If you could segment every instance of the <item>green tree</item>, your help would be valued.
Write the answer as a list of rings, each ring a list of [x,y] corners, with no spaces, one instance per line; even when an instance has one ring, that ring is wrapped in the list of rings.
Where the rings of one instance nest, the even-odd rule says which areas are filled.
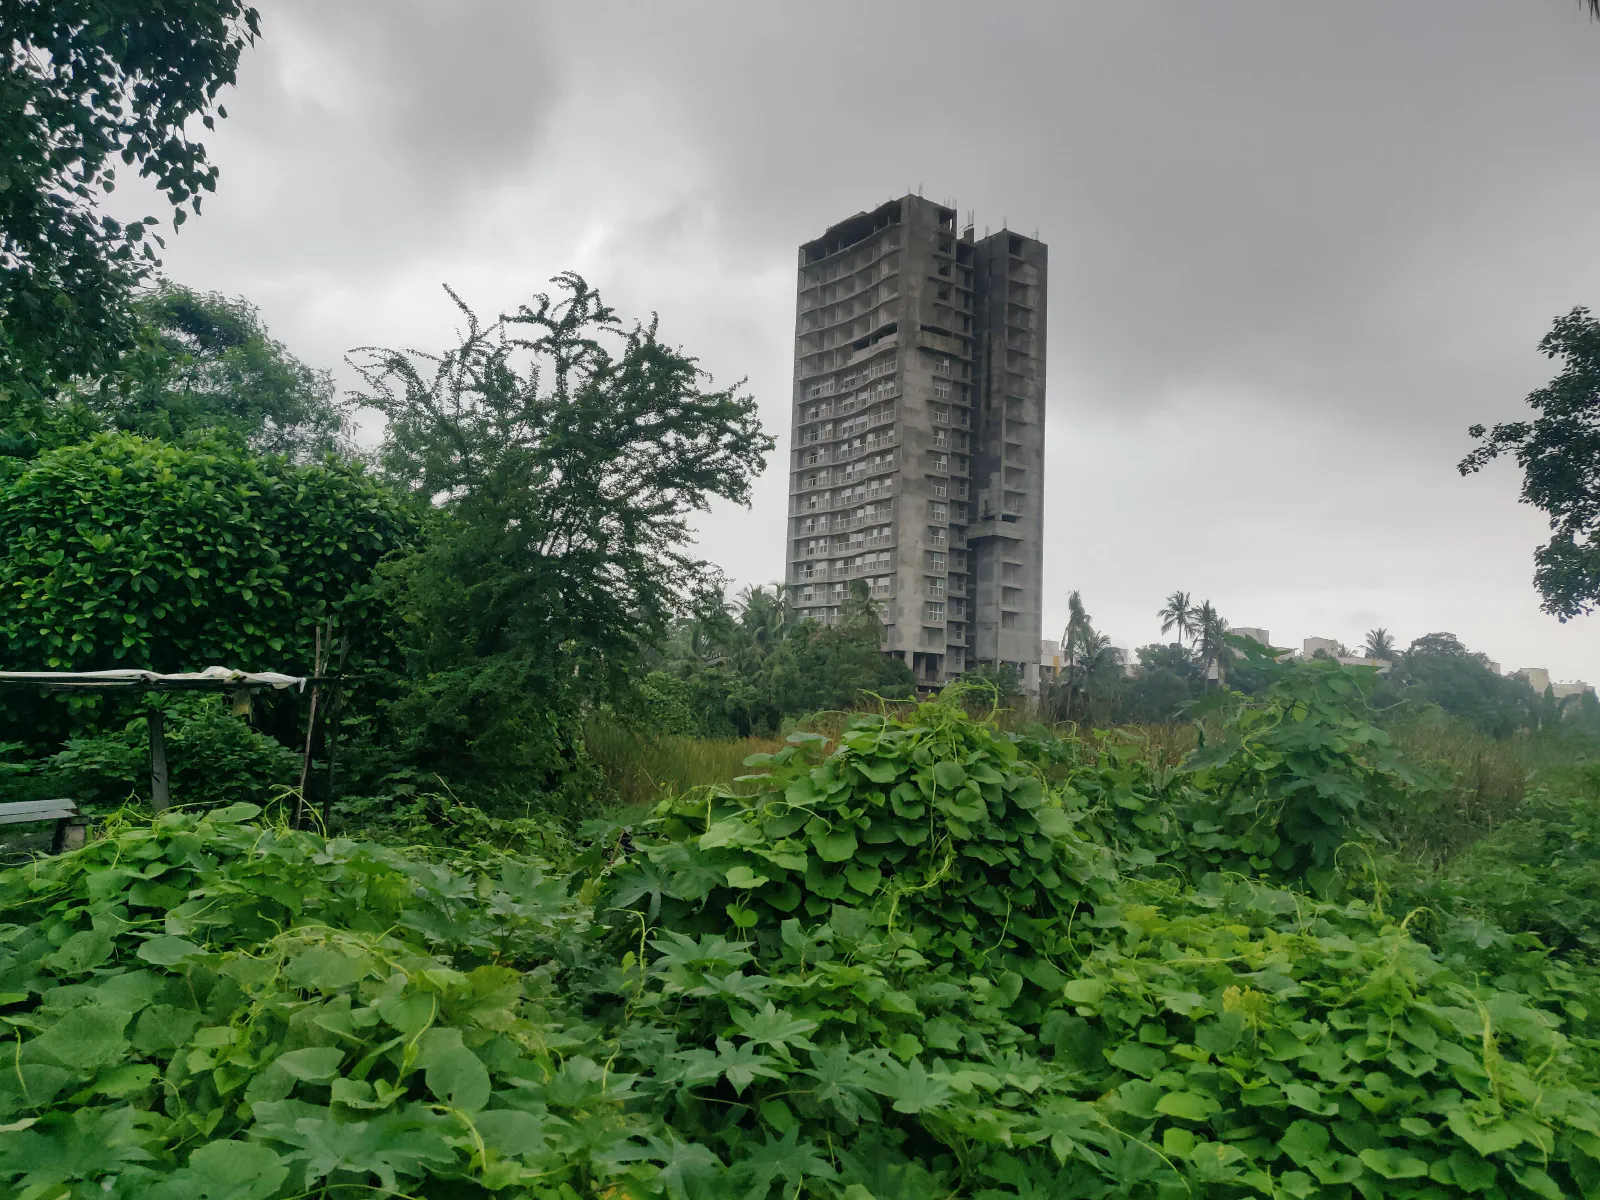
[[[237,0],[52,0],[12,0],[0,8],[0,315],[0,424],[15,452],[50,422],[43,402],[52,388],[72,375],[98,375],[131,342],[135,325],[126,305],[131,291],[159,265],[149,232],[155,218],[122,224],[97,212],[97,197],[116,185],[116,159],[152,179],[174,209],[174,226],[199,209],[201,193],[214,190],[218,172],[190,131],[196,117],[208,130],[225,112],[215,99],[233,81],[241,52],[258,34],[258,12]]]
[[[1211,667],[1216,666],[1218,682],[1225,685],[1228,666],[1234,656],[1227,644],[1228,623],[1213,606],[1210,601],[1206,601],[1195,611],[1194,622],[1197,655],[1203,672],[1209,675]]]
[[[1396,654],[1394,639],[1384,627],[1378,627],[1367,633],[1363,649],[1368,658],[1392,661]]]
[[[743,503],[773,441],[760,428],[754,399],[733,389],[714,389],[694,360],[659,340],[655,323],[625,329],[582,278],[569,274],[556,279],[559,290],[486,324],[452,293],[467,326],[461,345],[440,355],[368,348],[353,359],[367,386],[360,399],[389,418],[381,457],[388,474],[433,504],[436,515],[428,540],[391,570],[396,603],[406,622],[412,692],[394,713],[416,754],[432,767],[474,775],[486,783],[561,771],[577,752],[571,718],[586,698],[623,692],[645,649],[661,643],[709,568],[686,552],[691,516],[718,497]]]
[[[1197,613],[1191,601],[1190,593],[1175,589],[1157,615],[1162,621],[1161,632],[1165,634],[1175,630],[1180,644],[1187,638],[1193,637],[1197,630],[1196,621]]]
[[[1482,443],[1457,466],[1462,475],[1475,473],[1502,454],[1512,454],[1524,473],[1520,499],[1546,513],[1554,536],[1535,552],[1534,583],[1543,598],[1542,608],[1563,621],[1591,612],[1600,602],[1600,321],[1580,306],[1558,319],[1538,347],[1544,355],[1563,364],[1560,373],[1547,385],[1530,393],[1526,402],[1538,415],[1534,420],[1496,424],[1491,431],[1476,424],[1468,432]]]
[[[1110,715],[1124,678],[1122,652],[1111,645],[1110,638],[1095,630],[1078,591],[1069,594],[1069,617],[1061,639],[1062,671],[1043,688],[1043,705],[1056,720],[1092,721]]]
[[[1175,643],[1142,647],[1137,650],[1138,666],[1123,695],[1117,713],[1117,719],[1131,723],[1165,723],[1174,720],[1181,708],[1199,695],[1203,687],[1203,680],[1193,657],[1188,650]]]
[[[1412,707],[1433,704],[1491,736],[1504,737],[1537,720],[1535,692],[1524,679],[1502,677],[1493,670],[1486,655],[1469,651],[1454,634],[1438,631],[1415,639],[1397,661],[1390,683]]]
[[[811,620],[797,624],[771,655],[761,679],[765,702],[771,710],[783,715],[852,709],[873,695],[903,699],[915,694],[915,677],[902,659],[881,652],[884,629],[880,611],[862,581],[854,581],[842,606],[838,622],[828,626]]]
[[[141,325],[136,345],[124,355],[114,371],[92,383],[74,386],[70,397],[117,428],[173,442],[197,431],[225,434],[256,450],[305,461],[330,453],[349,454],[345,413],[336,399],[331,373],[307,366],[270,335],[257,308],[246,300],[164,284],[133,306]]]

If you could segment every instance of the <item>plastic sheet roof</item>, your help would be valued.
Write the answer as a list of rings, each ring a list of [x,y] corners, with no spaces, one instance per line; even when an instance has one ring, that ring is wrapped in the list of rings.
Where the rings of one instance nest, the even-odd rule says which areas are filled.
[[[159,690],[206,690],[229,691],[245,688],[304,689],[307,678],[272,672],[250,672],[212,665],[201,672],[179,673],[162,673],[132,669],[85,672],[52,672],[0,671],[0,684],[28,685],[56,690],[117,690],[127,688],[141,688]]]

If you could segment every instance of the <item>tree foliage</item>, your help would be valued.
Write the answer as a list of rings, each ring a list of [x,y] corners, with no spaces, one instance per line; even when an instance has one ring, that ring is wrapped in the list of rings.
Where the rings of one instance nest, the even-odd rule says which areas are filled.
[[[389,475],[435,507],[429,538],[391,571],[414,685],[395,715],[430,762],[475,772],[489,755],[503,759],[509,772],[556,770],[575,753],[571,716],[585,699],[622,692],[642,652],[665,638],[672,620],[713,570],[687,552],[692,517],[718,498],[742,504],[773,442],[760,428],[754,400],[735,389],[714,389],[694,360],[660,341],[655,323],[624,328],[581,277],[559,276],[557,291],[485,324],[452,292],[467,326],[460,346],[441,354],[370,349],[354,360],[367,386],[359,399],[389,419],[381,459]]]
[[[298,461],[311,461],[331,453],[349,457],[346,414],[336,399],[331,372],[310,368],[270,335],[257,308],[246,300],[164,284],[133,304],[139,327],[135,343],[112,372],[91,383],[78,382],[64,401],[79,404],[114,428],[171,442],[197,434],[225,435],[259,453],[280,455]]]
[[[0,163],[0,416],[5,426],[36,425],[42,392],[73,375],[95,374],[110,367],[134,334],[127,303],[130,291],[158,265],[149,231],[155,218],[122,224],[97,212],[96,200],[116,185],[117,159],[150,178],[173,206],[175,226],[200,207],[201,195],[214,189],[218,172],[188,129],[196,116],[209,129],[225,112],[215,99],[233,81],[240,55],[259,33],[257,10],[236,0],[182,0],[159,4],[131,0],[9,0],[0,11]]]
[[[745,588],[730,604],[714,589],[699,597],[698,614],[678,622],[655,671],[646,677],[645,688],[660,690],[663,678],[677,682],[671,697],[685,696],[695,717],[690,731],[663,724],[659,702],[645,705],[650,722],[664,731],[695,732],[707,737],[775,732],[784,718],[822,711],[851,709],[875,697],[900,698],[912,696],[916,680],[901,658],[882,653],[883,622],[863,583],[856,582],[845,599],[837,622],[829,624],[796,619],[783,586]]]
[[[1096,632],[1078,591],[1068,594],[1069,616],[1060,641],[1061,669],[1044,687],[1044,707],[1054,719],[1065,721],[1093,721],[1107,716],[1123,675],[1123,653],[1112,645],[1109,637]],[[1180,598],[1187,602],[1184,593],[1175,593],[1173,603]]]
[[[1490,736],[1502,737],[1537,723],[1536,696],[1524,678],[1502,676],[1492,668],[1486,655],[1469,651],[1454,634],[1438,631],[1416,638],[1398,659],[1385,690],[1415,710],[1432,704]]]
[[[1490,429],[1474,424],[1468,432],[1482,443],[1458,465],[1463,476],[1478,471],[1502,454],[1512,454],[1524,472],[1521,499],[1547,514],[1554,536],[1535,553],[1534,583],[1543,597],[1543,609],[1563,621],[1591,612],[1600,601],[1600,321],[1580,306],[1558,319],[1539,345],[1540,352],[1562,364],[1561,372],[1547,385],[1530,393],[1526,403],[1538,414],[1533,420],[1501,423]]]

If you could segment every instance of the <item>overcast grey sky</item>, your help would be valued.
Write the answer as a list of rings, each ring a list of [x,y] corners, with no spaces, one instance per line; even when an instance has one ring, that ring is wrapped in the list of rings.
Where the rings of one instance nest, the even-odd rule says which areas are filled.
[[[1597,619],[1561,624],[1541,614],[1528,577],[1546,523],[1517,500],[1512,464],[1464,481],[1455,472],[1470,423],[1520,416],[1523,396],[1552,373],[1534,347],[1557,313],[1600,302],[1600,31],[1571,0],[1398,0],[1037,3],[453,3],[263,0],[263,41],[246,56],[210,150],[223,171],[218,193],[170,245],[166,269],[178,281],[248,296],[302,359],[331,367],[358,344],[448,346],[456,320],[439,284],[448,281],[482,312],[516,304],[568,267],[585,274],[626,317],[659,312],[663,331],[724,381],[746,376],[781,444],[749,510],[719,509],[704,524],[700,550],[742,584],[780,577],[794,302],[794,246],[840,218],[912,189],[977,211],[977,225],[1036,231],[1051,247],[1046,518],[1046,634],[1062,624],[1070,588],[1119,644],[1156,640],[1155,608],[1175,586],[1212,599],[1232,623],[1267,627],[1279,645],[1317,634],[1356,643],[1377,624],[1401,639],[1448,629],[1508,667],[1544,665],[1558,678],[1600,679]]]

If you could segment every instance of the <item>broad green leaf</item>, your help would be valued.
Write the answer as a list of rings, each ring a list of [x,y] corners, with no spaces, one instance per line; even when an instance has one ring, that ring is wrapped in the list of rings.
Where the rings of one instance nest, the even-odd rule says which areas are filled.
[[[1531,1192],[1545,1200],[1564,1200],[1566,1194],[1547,1171],[1537,1166],[1529,1165],[1524,1167],[1512,1165],[1509,1169],[1516,1180]]]
[[[1047,836],[1053,838],[1066,838],[1071,836],[1075,827],[1073,820],[1063,809],[1046,805],[1039,807],[1033,812],[1033,816],[1040,830]]]
[[[1330,1134],[1325,1126],[1302,1119],[1297,1119],[1291,1123],[1287,1131],[1277,1144],[1296,1164],[1309,1170],[1316,1163],[1321,1162],[1327,1157],[1330,1143]]]
[[[855,764],[871,782],[879,784],[892,783],[905,768],[906,764],[898,760],[879,757],[869,760],[859,761]]]
[[[88,1071],[112,1064],[125,1055],[128,1044],[122,1033],[133,1017],[129,1012],[109,1007],[86,1007],[73,1010],[29,1044],[30,1050],[66,1067]]]
[[[1165,1094],[1156,1105],[1156,1112],[1190,1121],[1205,1121],[1220,1110],[1221,1106],[1210,1096],[1191,1091],[1181,1091]]]
[[[757,874],[748,866],[741,864],[728,869],[726,876],[728,886],[740,889],[753,889],[761,886],[769,881],[769,876]]]
[[[1109,1061],[1123,1071],[1148,1078],[1162,1070],[1167,1064],[1167,1055],[1158,1048],[1128,1041],[1109,1053]]]
[[[1284,1097],[1293,1105],[1316,1115],[1331,1116],[1337,1113],[1338,1105],[1333,1101],[1309,1086],[1298,1083],[1290,1083],[1283,1086]]]
[[[841,862],[851,859],[858,850],[856,833],[850,828],[831,829],[822,819],[814,819],[807,825],[807,833],[820,858],[827,862]]]
[[[443,1103],[467,1112],[475,1112],[487,1106],[491,1090],[489,1073],[479,1058],[463,1044],[460,1029],[436,1027],[427,1031],[422,1038],[418,1064],[424,1068],[424,1078],[430,1092]]]
[[[338,1072],[344,1056],[342,1051],[335,1047],[308,1047],[285,1053],[275,1058],[274,1065],[298,1081],[323,1082],[335,1076]]]
[[[1071,980],[1064,985],[1063,992],[1066,999],[1075,1004],[1091,1007],[1098,1005],[1110,989],[1109,982],[1098,978],[1081,978]]]
[[[1398,1150],[1387,1148],[1369,1148],[1360,1151],[1358,1157],[1367,1168],[1386,1179],[1405,1179],[1426,1176],[1428,1172],[1428,1163],[1417,1157]]]
[[[1458,1107],[1448,1113],[1446,1119],[1449,1129],[1484,1157],[1502,1153],[1515,1147],[1525,1140],[1525,1134],[1516,1123],[1503,1120],[1491,1121],[1481,1125],[1474,1121],[1469,1111]]]
[[[168,935],[159,935],[142,942],[137,952],[139,958],[154,965],[163,966],[173,966],[191,957],[205,953],[201,947],[184,938]]]
[[[264,1200],[275,1195],[288,1174],[288,1169],[273,1150],[256,1142],[227,1140],[212,1142],[198,1147],[189,1157],[188,1164],[160,1184],[152,1193],[154,1200]]]

